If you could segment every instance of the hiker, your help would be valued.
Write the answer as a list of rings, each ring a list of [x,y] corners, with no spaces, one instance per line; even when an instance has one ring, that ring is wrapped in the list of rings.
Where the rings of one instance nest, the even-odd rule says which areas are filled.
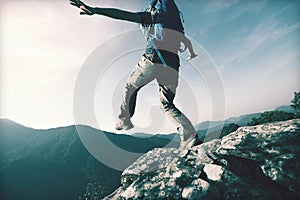
[[[131,120],[135,110],[137,94],[141,88],[156,78],[159,85],[160,100],[162,109],[170,119],[176,125],[181,137],[181,141],[180,148],[185,149],[200,143],[197,133],[189,119],[175,106],[173,102],[178,84],[178,72],[180,64],[178,52],[188,49],[190,54],[189,59],[197,56],[194,52],[191,43],[184,34],[184,30],[177,5],[175,4],[174,0],[151,0],[149,4],[150,9],[148,9],[144,12],[130,12],[113,8],[107,8],[91,7],[78,0],[70,0],[71,5],[81,8],[80,15],[92,15],[97,14],[120,20],[124,20],[141,24],[144,33],[148,43],[145,51],[140,62],[135,67],[128,79],[126,83],[121,102],[119,118],[115,128],[118,130],[128,130],[134,127]],[[184,50],[180,48],[182,42],[185,46]],[[154,8],[157,6],[159,9]]]

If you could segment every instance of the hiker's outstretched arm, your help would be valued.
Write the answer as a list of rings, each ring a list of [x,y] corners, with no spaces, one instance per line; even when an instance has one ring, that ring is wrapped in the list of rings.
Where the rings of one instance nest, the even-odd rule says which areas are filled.
[[[77,0],[70,0],[70,4],[77,7],[81,9],[80,15],[91,15],[96,14],[105,16],[116,19],[130,21],[130,22],[141,23],[141,21],[139,13],[135,13],[117,9],[113,8],[94,8],[87,5],[82,2],[83,1]]]
[[[93,12],[96,14],[102,15],[105,16],[116,19],[128,21],[137,23],[141,23],[140,17],[138,13],[135,13],[122,10],[111,8],[93,8]]]

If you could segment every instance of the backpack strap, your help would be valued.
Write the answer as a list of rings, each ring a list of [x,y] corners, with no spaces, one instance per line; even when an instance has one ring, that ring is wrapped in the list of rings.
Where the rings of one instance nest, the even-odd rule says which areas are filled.
[[[167,64],[160,51],[157,47],[155,43],[154,43],[152,38],[150,39],[151,43],[151,44],[158,56],[161,61],[163,66],[166,67],[167,67]]]
[[[151,8],[150,12],[151,18],[153,25],[155,22],[155,17],[157,13],[158,12],[154,9],[156,8]]]

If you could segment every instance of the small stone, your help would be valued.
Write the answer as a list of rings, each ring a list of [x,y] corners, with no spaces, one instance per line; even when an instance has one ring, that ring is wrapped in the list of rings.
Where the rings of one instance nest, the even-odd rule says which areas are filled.
[[[182,192],[182,198],[187,199],[189,199],[191,196],[193,192],[194,188],[195,187],[189,186],[188,186],[184,188]]]
[[[210,164],[205,164],[205,168],[204,166],[203,170],[206,174],[209,179],[215,181],[219,181],[221,178],[224,171],[223,167],[219,166],[220,165]]]
[[[175,178],[177,178],[181,176],[182,175],[182,171],[178,171],[174,173],[173,176]]]

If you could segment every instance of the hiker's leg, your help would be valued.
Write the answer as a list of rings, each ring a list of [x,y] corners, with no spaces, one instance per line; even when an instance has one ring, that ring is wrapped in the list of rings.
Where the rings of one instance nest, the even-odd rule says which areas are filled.
[[[177,128],[183,140],[196,136],[196,131],[193,126],[189,119],[174,105],[173,101],[175,97],[176,91],[176,89],[178,85],[178,71],[173,69],[169,68],[168,72],[163,73],[167,75],[159,77],[157,80],[159,84],[160,99],[161,105],[162,110],[164,111]]]
[[[119,117],[119,119],[124,121],[129,120],[133,116],[135,108],[136,103],[136,99],[138,91],[145,85],[152,81],[155,77],[155,66],[152,62],[147,59],[143,57],[142,56],[142,60],[136,65],[134,70],[131,74],[126,82],[126,84],[123,92],[121,106],[121,111]]]
[[[131,96],[129,100],[129,109],[128,107],[130,117],[132,117],[135,111],[136,104],[137,94],[140,88],[139,88],[135,90]]]

